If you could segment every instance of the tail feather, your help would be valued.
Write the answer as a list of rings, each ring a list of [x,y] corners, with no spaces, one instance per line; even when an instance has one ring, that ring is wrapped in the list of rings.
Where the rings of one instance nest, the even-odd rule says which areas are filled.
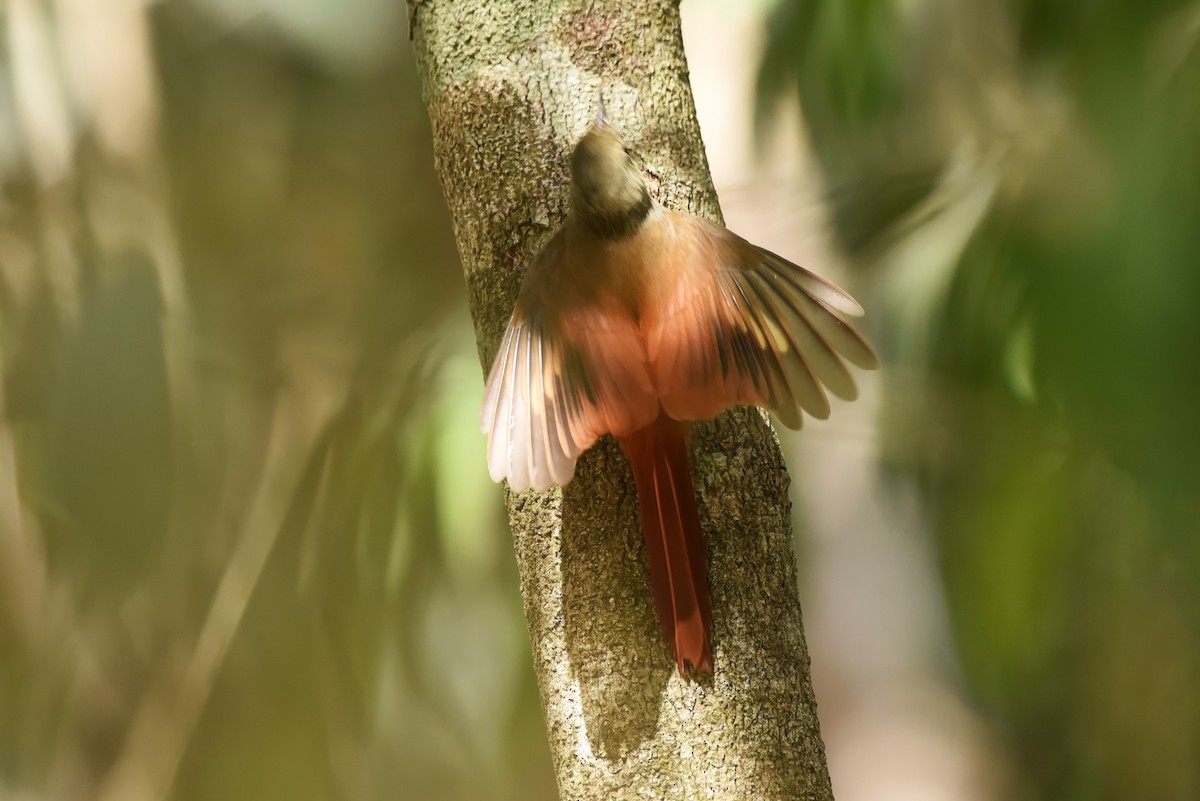
[[[681,676],[686,674],[686,665],[697,671],[712,672],[711,635],[711,603],[707,578],[706,546],[698,515],[688,459],[685,425],[662,413],[655,422],[621,439],[621,444],[632,466],[636,485],[653,597],[663,634],[676,660]]]

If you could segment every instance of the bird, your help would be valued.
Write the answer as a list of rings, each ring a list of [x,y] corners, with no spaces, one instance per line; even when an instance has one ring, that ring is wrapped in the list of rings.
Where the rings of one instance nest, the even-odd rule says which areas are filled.
[[[740,404],[770,409],[787,428],[800,428],[803,412],[822,420],[831,413],[827,392],[852,401],[858,392],[846,362],[867,370],[878,366],[875,350],[849,320],[864,313],[857,301],[838,286],[704,218],[667,208],[653,198],[633,152],[604,113],[602,104],[570,157],[570,193],[567,216],[526,269],[510,320],[487,378],[481,416],[490,476],[516,492],[568,484],[580,455],[606,434],[616,438],[632,470],[656,617],[680,675],[713,673],[712,618],[706,547],[691,475],[688,446],[690,425]]]

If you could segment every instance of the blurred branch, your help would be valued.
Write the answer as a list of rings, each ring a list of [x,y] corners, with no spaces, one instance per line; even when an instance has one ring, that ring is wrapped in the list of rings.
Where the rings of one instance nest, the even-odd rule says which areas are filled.
[[[14,622],[18,637],[35,646],[34,651],[42,651],[39,646],[47,633],[44,616],[50,607],[48,570],[37,533],[31,530],[32,526],[20,497],[15,447],[5,401],[7,390],[2,369],[0,371],[0,622]]]
[[[267,453],[251,500],[243,518],[237,543],[221,578],[191,656],[181,670],[169,664],[147,692],[130,727],[122,752],[103,784],[99,801],[154,801],[167,797],[188,742],[236,635],[266,563],[274,547],[314,445],[333,416],[336,405],[319,393],[284,392],[278,396],[270,416],[270,431],[266,441]]]

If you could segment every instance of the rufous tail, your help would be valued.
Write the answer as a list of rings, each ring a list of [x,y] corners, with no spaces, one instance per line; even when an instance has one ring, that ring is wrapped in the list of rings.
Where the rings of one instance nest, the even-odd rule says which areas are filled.
[[[687,451],[687,432],[685,424],[662,413],[655,422],[619,440],[633,469],[645,542],[652,593],[663,634],[677,662],[680,675],[686,675],[687,665],[696,671],[712,672],[711,634],[712,629],[711,604],[707,576],[707,550],[699,520]]]

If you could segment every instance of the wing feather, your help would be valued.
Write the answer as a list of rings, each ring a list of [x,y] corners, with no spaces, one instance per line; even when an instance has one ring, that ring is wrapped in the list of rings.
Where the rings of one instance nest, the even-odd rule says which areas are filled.
[[[797,391],[793,388],[797,380],[789,377],[784,364],[771,356],[769,332],[765,322],[755,311],[755,306],[746,289],[731,275],[721,275],[718,279],[718,285],[732,284],[734,288],[732,310],[739,327],[751,335],[737,337],[738,346],[748,355],[744,361],[747,366],[739,376],[749,377],[750,385],[746,391],[738,394],[739,402],[760,403],[777,410],[786,425],[799,428],[801,420],[798,410]]]
[[[787,304],[787,300],[781,297],[756,273],[748,272],[734,279],[745,285],[757,300],[753,307],[769,328],[772,340],[765,352],[772,355],[786,382],[792,403],[820,419],[826,418],[830,412],[829,402],[815,372],[810,363],[819,355],[809,341],[805,342]],[[829,353],[836,362],[837,355]]]
[[[754,246],[769,267],[794,285],[798,291],[815,298],[823,304],[852,317],[862,317],[864,312],[860,304],[849,294],[833,283],[765,249]]]
[[[862,314],[862,308],[851,296],[832,283],[709,222],[687,215],[668,213],[675,232],[669,240],[673,252],[666,256],[669,280],[662,282],[667,298],[649,324],[647,339],[651,372],[666,412],[677,419],[709,419],[731,405],[749,403],[771,408],[788,427],[799,428],[802,410],[820,419],[828,416],[830,407],[826,391],[845,399],[853,399],[858,392],[846,362],[870,370],[879,360],[866,340],[847,319]]]
[[[529,367],[530,363],[532,338],[530,328],[526,325],[519,334],[520,349],[513,378],[513,406],[509,417],[510,433],[510,452],[509,461],[511,472],[509,476],[510,483],[522,487],[531,486],[530,466],[532,445],[530,432],[532,411],[529,400],[531,392]]]
[[[514,356],[514,349],[518,347],[515,329],[510,322],[489,379],[481,416],[481,430],[489,436],[488,463],[490,475],[494,481],[500,481],[508,472],[509,434],[512,403],[512,384]]]
[[[618,325],[593,309],[577,311],[568,324],[547,314],[524,318],[518,311],[512,317],[487,382],[480,427],[488,436],[488,467],[494,481],[507,479],[514,492],[531,487],[540,490],[571,481],[579,455],[605,433],[626,434],[653,421],[658,410],[633,322]],[[581,332],[571,339],[565,331]]]

